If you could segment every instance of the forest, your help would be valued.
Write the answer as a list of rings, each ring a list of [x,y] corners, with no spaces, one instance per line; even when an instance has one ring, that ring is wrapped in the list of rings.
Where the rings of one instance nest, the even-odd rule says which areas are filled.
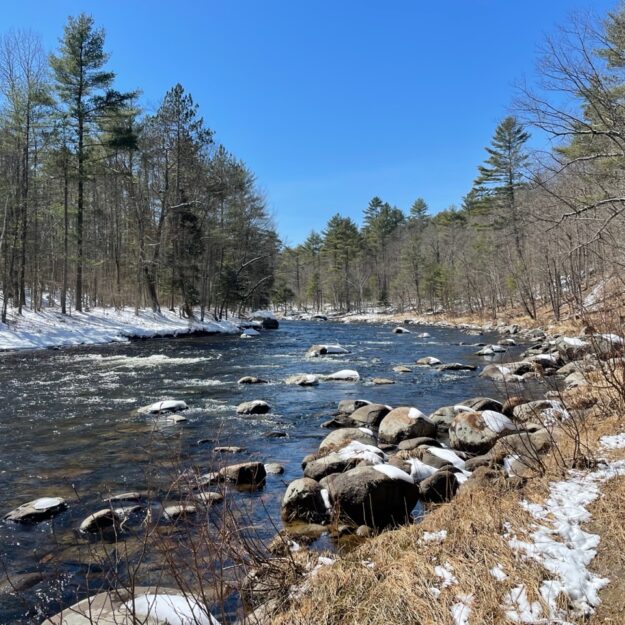
[[[191,94],[178,83],[166,92],[154,114],[142,111],[139,91],[125,93],[115,89],[115,73],[109,70],[105,34],[86,13],[68,19],[57,50],[47,56],[38,36],[29,31],[10,31],[0,41],[0,276],[3,323],[10,308],[21,314],[24,308],[58,307],[63,313],[87,310],[94,306],[149,308],[158,313],[163,306],[189,317],[210,315],[219,318],[244,306],[265,307],[269,302],[279,241],[252,171],[216,140],[214,131],[206,125]]]
[[[283,247],[253,173],[220,143],[202,117],[198,105],[179,83],[167,91],[153,114],[142,110],[139,91],[127,93],[116,91],[103,32],[87,14],[68,19],[57,50],[47,56],[38,37],[29,31],[9,31],[0,40],[0,278],[3,322],[9,309],[57,307],[64,313],[100,305],[176,310],[184,317],[217,318],[265,306],[304,311],[359,311],[378,306],[432,313],[442,311],[493,316],[515,307],[535,319],[541,310],[556,319],[582,311],[592,285],[620,279],[623,257],[623,167],[625,163],[625,10],[621,8],[600,21],[587,17],[573,18],[544,43],[536,84],[519,86],[511,110],[494,129],[473,183],[459,205],[432,213],[417,191],[411,207],[397,207],[376,196],[363,208],[362,225],[339,212],[299,245]]]
[[[582,313],[592,287],[609,281],[615,291],[622,290],[624,211],[625,121],[625,9],[621,8],[600,22],[589,17],[576,17],[545,41],[538,67],[540,78],[535,85],[521,85],[511,111],[494,129],[481,164],[476,164],[476,178],[459,205],[431,214],[425,200],[419,196],[410,207],[396,207],[376,196],[364,207],[361,228],[353,219],[335,214],[319,232],[311,232],[305,243],[283,250],[277,272],[275,295],[278,304],[318,311],[325,308],[352,312],[378,306],[432,313],[443,311],[496,317],[503,310],[517,308],[535,320],[540,311],[555,319]],[[549,149],[532,147],[535,142]]]

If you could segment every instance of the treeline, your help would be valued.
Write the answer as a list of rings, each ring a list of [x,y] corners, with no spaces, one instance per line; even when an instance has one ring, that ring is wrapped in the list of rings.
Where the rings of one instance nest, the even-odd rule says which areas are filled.
[[[584,312],[590,288],[607,280],[621,282],[624,267],[625,149],[625,10],[623,6],[600,22],[586,17],[573,19],[547,40],[538,66],[539,78],[535,86],[520,88],[513,113],[496,126],[483,163],[477,167],[476,180],[460,204],[431,215],[423,198],[404,211],[375,196],[364,210],[362,228],[349,218],[336,214],[321,233],[313,232],[303,244],[285,250],[281,256],[277,282],[280,304],[306,310],[360,310],[380,304],[423,312],[440,310],[494,315],[511,307],[520,308],[533,318],[545,311],[555,318]],[[549,151],[529,150],[531,132],[550,145]]]
[[[114,88],[115,73],[109,71],[104,32],[96,27],[91,17],[83,14],[67,22],[57,50],[47,57],[37,36],[29,32],[10,32],[0,39],[0,277],[3,322],[11,306],[20,314],[26,305],[36,310],[53,305],[65,312],[101,305],[149,307],[158,312],[164,305],[188,317],[210,313],[219,317],[246,307],[262,307],[269,303],[279,242],[262,197],[248,168],[214,140],[214,132],[206,126],[191,95],[178,84],[168,91],[154,114],[142,113],[137,92],[124,94]]]

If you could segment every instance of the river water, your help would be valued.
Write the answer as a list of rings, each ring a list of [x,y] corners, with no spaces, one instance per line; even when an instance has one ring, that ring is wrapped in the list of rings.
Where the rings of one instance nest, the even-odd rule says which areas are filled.
[[[104,588],[106,573],[94,568],[76,550],[77,542],[86,541],[75,532],[82,519],[102,506],[103,495],[145,489],[150,466],[168,467],[170,472],[193,466],[207,472],[215,461],[212,451],[215,444],[244,446],[245,452],[227,457],[230,463],[252,460],[282,463],[286,469],[283,475],[269,475],[264,489],[236,494],[242,506],[247,506],[262,534],[276,533],[267,517],[279,527],[279,503],[287,483],[302,475],[300,460],[315,449],[328,432],[319,425],[330,418],[339,400],[358,397],[390,405],[414,405],[425,413],[476,395],[499,395],[491,382],[478,378],[479,371],[443,372],[416,366],[410,374],[393,373],[393,365],[412,364],[420,357],[432,355],[444,361],[484,365],[484,359],[474,355],[476,342],[496,342],[498,335],[472,336],[461,330],[412,326],[410,334],[394,335],[390,325],[317,322],[282,322],[279,330],[267,331],[250,340],[227,336],[157,339],[103,346],[1,354],[0,359],[0,517],[26,501],[43,496],[63,496],[69,501],[69,508],[53,519],[31,526],[0,522],[0,562],[11,577],[37,571],[43,578],[16,597],[0,582],[0,623],[34,624],[86,592],[84,577],[90,574]],[[166,398],[185,400],[189,405],[186,422],[174,425],[155,422],[154,418],[136,413],[138,407]],[[283,380],[294,373],[330,373],[345,368],[358,370],[362,379],[359,383],[325,382],[311,389],[284,385]],[[309,359],[304,354],[311,344],[337,342],[352,351],[347,355]],[[263,398],[273,407],[270,415],[241,417],[234,412],[239,402]],[[249,374],[269,380],[267,385],[237,385],[238,378]],[[371,385],[372,377],[392,378],[395,385]],[[269,437],[275,431],[286,432],[287,437]],[[430,338],[417,338],[417,332],[429,332]],[[163,469],[157,478],[165,481]]]

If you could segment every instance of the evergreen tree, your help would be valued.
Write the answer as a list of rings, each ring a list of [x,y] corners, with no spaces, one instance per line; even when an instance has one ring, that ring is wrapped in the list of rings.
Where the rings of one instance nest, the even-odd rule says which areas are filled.
[[[524,178],[524,169],[528,160],[528,155],[524,146],[530,137],[528,133],[515,117],[509,116],[502,121],[497,127],[490,146],[485,149],[489,155],[484,164],[478,167],[479,175],[474,184],[481,189],[482,199],[490,198],[496,201],[501,207],[503,212],[502,216],[505,221],[510,220],[516,249],[521,258],[523,254],[521,237],[520,218],[516,193],[519,188],[523,186]]]
[[[103,69],[110,56],[104,51],[104,30],[95,28],[93,18],[83,13],[76,18],[69,17],[60,44],[59,54],[49,57],[55,81],[55,86],[62,110],[62,116],[70,131],[77,162],[76,178],[77,182],[76,239],[76,278],[75,309],[81,312],[83,304],[84,235],[85,183],[89,177],[88,165],[93,153],[93,143],[89,143],[89,139],[95,139],[99,124],[119,114],[122,109],[136,94],[123,94],[111,88],[116,74]]]

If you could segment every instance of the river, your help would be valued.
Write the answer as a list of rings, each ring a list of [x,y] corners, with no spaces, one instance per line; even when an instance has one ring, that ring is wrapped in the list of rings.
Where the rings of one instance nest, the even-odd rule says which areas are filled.
[[[393,365],[412,364],[420,357],[432,355],[444,361],[484,365],[484,359],[474,355],[476,342],[496,342],[498,335],[472,336],[461,330],[411,325],[411,334],[394,335],[390,325],[319,322],[282,322],[280,328],[248,340],[227,336],[156,339],[102,346],[1,354],[0,359],[0,515],[5,514],[22,503],[41,496],[63,496],[69,501],[69,508],[54,519],[29,526],[0,522],[0,558],[10,577],[36,571],[42,576],[18,597],[0,585],[0,623],[33,624],[86,592],[84,578],[89,573],[104,588],[107,577],[76,554],[77,528],[83,518],[102,507],[103,494],[145,489],[148,466],[171,466],[174,455],[177,467],[196,466],[208,472],[214,460],[212,450],[215,444],[244,446],[245,452],[226,458],[231,463],[252,460],[282,463],[286,471],[281,475],[269,475],[264,490],[235,494],[251,511],[266,537],[275,532],[266,516],[279,526],[279,503],[287,482],[301,476],[301,458],[314,450],[328,432],[319,425],[330,417],[340,399],[360,397],[389,405],[414,405],[425,413],[476,395],[494,395],[493,383],[478,377],[479,371],[440,372],[427,367],[415,367],[409,375],[392,372]],[[164,398],[181,399],[188,403],[187,421],[177,424],[155,423],[154,418],[136,413],[136,408]],[[282,380],[294,373],[329,373],[346,368],[358,370],[361,382],[324,382],[313,388],[286,386]],[[347,355],[309,359],[304,354],[311,344],[337,342],[352,351]],[[241,417],[234,412],[239,402],[263,398],[273,407],[270,415]],[[237,385],[238,378],[250,374],[270,380],[267,385]],[[368,381],[376,376],[394,379],[394,385],[373,385]],[[287,437],[267,437],[274,431],[287,432]],[[418,338],[418,332],[429,332],[429,338]]]

